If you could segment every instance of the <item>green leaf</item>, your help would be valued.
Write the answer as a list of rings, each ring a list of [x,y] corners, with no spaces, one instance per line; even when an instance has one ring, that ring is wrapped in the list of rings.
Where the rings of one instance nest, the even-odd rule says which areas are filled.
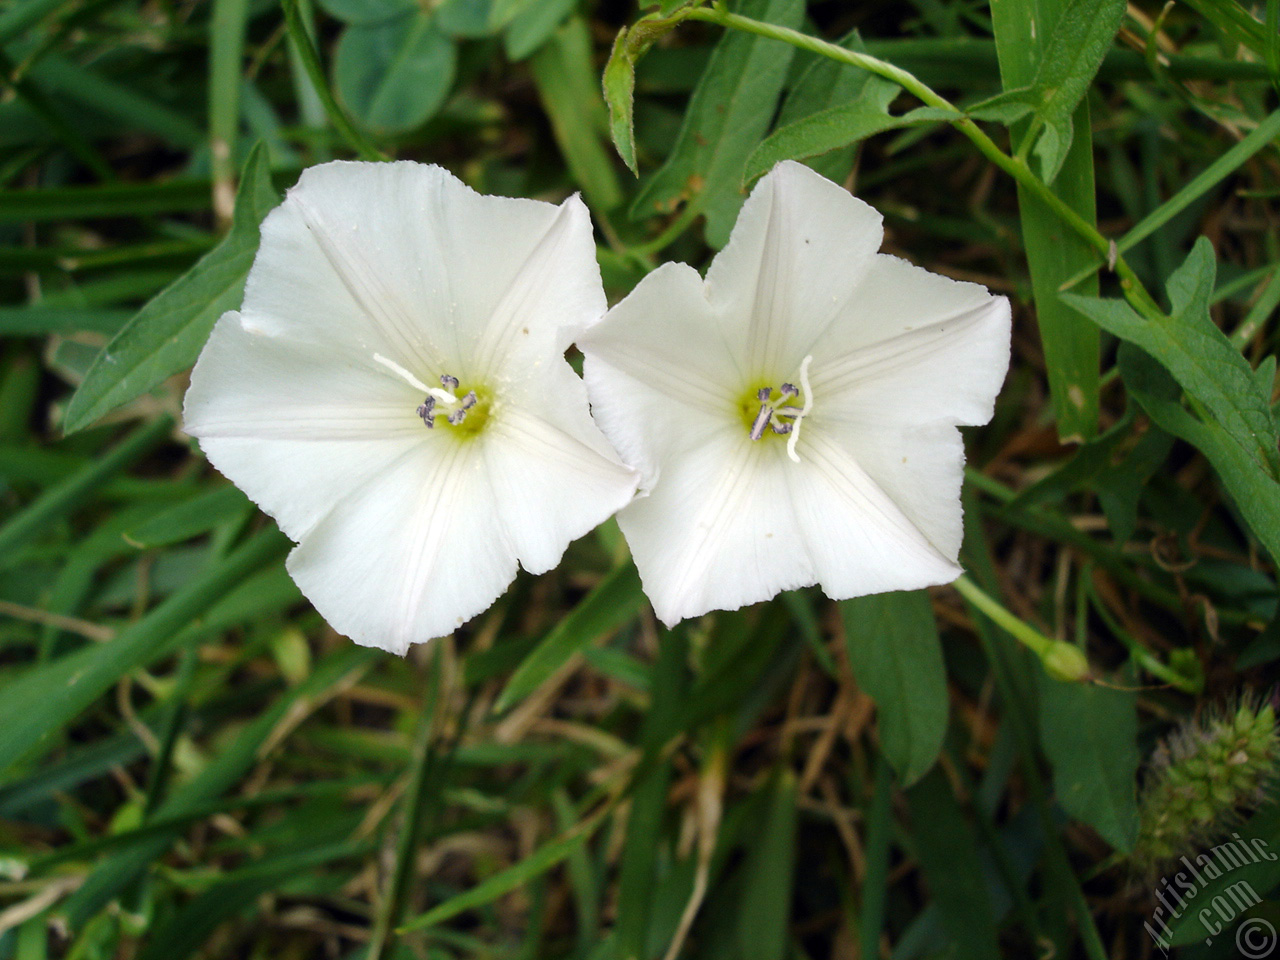
[[[418,128],[439,109],[452,87],[456,66],[456,48],[454,42],[439,29],[434,16],[419,11],[395,20],[347,27],[337,44],[334,67],[334,85],[346,108],[367,128],[383,134],[403,133]]]
[[[881,746],[904,786],[915,782],[932,766],[940,750],[948,721],[948,696],[940,640],[929,597],[926,591],[884,593],[841,602],[849,661],[856,681],[877,703]]]
[[[99,493],[105,483],[127,468],[166,439],[173,429],[173,420],[166,415],[140,428],[113,448],[100,454],[70,476],[46,489],[40,497],[0,525],[0,558],[11,557],[41,534],[44,530],[63,518],[87,499]]]
[[[1083,99],[1118,31],[1127,7],[1126,0],[1070,0],[1059,16],[1043,52],[1032,87],[1039,102],[1035,117],[1045,126],[1033,151],[1041,161],[1042,179],[1051,184],[1060,172],[1073,138],[1073,115]]]
[[[628,562],[610,573],[559,622],[524,660],[498,698],[494,709],[500,713],[530,694],[565,664],[573,656],[599,637],[614,630],[636,615],[645,600],[634,563]]]
[[[419,6],[412,0],[318,0],[320,7],[330,15],[348,24],[357,25],[373,25],[400,18],[416,11]]]
[[[675,146],[663,166],[647,181],[630,210],[634,218],[669,213],[683,202],[692,203],[706,218],[706,237],[711,247],[724,246],[745,196],[740,188],[746,160],[763,135],[771,120],[795,50],[788,44],[731,29],[721,38],[689,102]],[[805,8],[801,0],[744,0],[737,13],[780,26],[798,28]]]
[[[742,960],[773,960],[787,955],[793,884],[797,854],[796,843],[798,820],[796,778],[789,769],[785,769],[765,788],[769,791],[768,805],[755,842],[751,844],[745,864],[742,901],[738,913],[737,937],[738,955]]]
[[[602,81],[604,97],[609,110],[609,122],[610,134],[619,155],[632,173],[638,173],[635,152],[634,125],[634,102],[635,62],[639,55],[628,42],[629,30],[624,27],[617,35],[609,58],[603,70]]]
[[[637,61],[647,52],[654,42],[672,29],[682,19],[679,15],[671,17],[650,16],[643,18],[630,27],[621,29],[615,39],[611,54],[603,72],[603,93],[609,112],[609,131],[619,155],[633,173],[638,173],[635,152],[634,124],[633,120],[634,104],[635,69]]]
[[[245,516],[254,509],[253,505],[239,489],[228,484],[182,502],[161,512],[126,533],[125,538],[142,550],[179,543],[205,533],[226,522]]]
[[[1218,421],[1197,419],[1178,402],[1176,385],[1161,366],[1136,347],[1124,343],[1118,355],[1119,367],[1127,390],[1161,429],[1190,443],[1204,453],[1219,475],[1246,523],[1275,561],[1280,563],[1280,484],[1266,471],[1252,451],[1244,446]]]
[[[1057,431],[1061,442],[1083,442],[1097,433],[1099,415],[1100,367],[1100,337],[1098,331],[1058,296],[1063,283],[1097,266],[1097,253],[1061,221],[1048,205],[1019,185],[1018,198],[1022,237],[1031,277],[1036,316],[1044,352]],[[1034,83],[1048,43],[1066,6],[1066,0],[993,0],[991,10],[1002,85],[1007,94],[1019,93]],[[1050,189],[1088,224],[1096,224],[1096,194],[1088,101],[1083,99],[1072,116],[1073,134],[1060,171]],[[1031,131],[1032,119],[1017,121],[1011,132],[1014,144],[1021,144]],[[1097,276],[1088,276],[1082,293],[1097,294]]]
[[[807,53],[802,55],[812,61],[789,88],[776,123],[779,130],[829,108],[860,100],[867,84],[874,75],[827,57]],[[857,145],[851,144],[844,149],[838,149],[810,159],[808,165],[834,182],[843,182],[852,170]],[[839,46],[864,53],[865,47],[857,31],[853,30],[839,41]]]
[[[522,61],[549,39],[558,27],[578,7],[578,0],[535,0],[518,11],[507,26],[503,39],[506,55],[510,61]]]
[[[350,646],[320,660],[313,673],[300,684],[285,691],[223,745],[197,775],[176,788],[154,811],[156,823],[181,819],[184,815],[207,807],[209,802],[227,791],[257,763],[282,725],[307,715],[317,702],[322,702],[343,686],[356,680],[379,657],[378,651]],[[99,862],[72,896],[59,909],[73,929],[79,929],[127,888],[137,882],[183,831],[181,826],[155,832],[142,827],[136,835]]]
[[[467,38],[477,38],[489,36],[505,25],[507,12],[514,14],[517,10],[509,0],[445,0],[437,6],[437,14],[440,31],[452,37]]]
[[[606,110],[595,77],[591,39],[586,20],[576,16],[563,26],[537,51],[530,64],[542,104],[552,124],[553,134],[574,178],[581,187],[591,208],[600,214],[622,203],[623,194],[610,156],[601,142],[601,135],[607,128]]]
[[[1138,766],[1136,698],[1134,693],[1087,684],[1062,683],[1041,672],[1039,686],[1040,737],[1042,747],[1052,766],[1058,799],[1066,813],[1092,826],[1111,846],[1126,852],[1132,849],[1138,830],[1136,779]]]
[[[1167,289],[1172,307],[1168,315],[1145,319],[1123,301],[1064,294],[1062,298],[1109,332],[1143,349],[1167,369],[1177,382],[1271,479],[1280,479],[1280,454],[1276,426],[1270,407],[1271,378],[1261,383],[1248,363],[1210,317],[1209,307],[1215,283],[1216,259],[1211,241],[1201,236],[1182,266],[1169,277]]]
[[[937,768],[906,792],[915,843],[915,854],[949,937],[948,955],[959,960],[986,960],[1000,956],[995,915],[979,857],[975,832],[953,794],[947,777],[941,768]]]
[[[63,425],[68,434],[81,429],[113,410],[150,390],[170,376],[193,365],[219,315],[240,305],[245,280],[257,249],[259,223],[280,200],[271,182],[266,149],[259,145],[254,148],[246,162],[237,199],[232,228],[222,242],[146,305],[110,342],[90,367],[84,380],[69,402]]]
[[[755,148],[746,161],[743,178],[744,185],[766,173],[781,161],[791,159],[808,159],[857,142],[882,132],[962,116],[931,108],[921,108],[900,116],[892,116],[887,109],[900,92],[899,85],[876,76],[870,76],[865,82],[857,99],[819,111],[793,123],[781,127]]]

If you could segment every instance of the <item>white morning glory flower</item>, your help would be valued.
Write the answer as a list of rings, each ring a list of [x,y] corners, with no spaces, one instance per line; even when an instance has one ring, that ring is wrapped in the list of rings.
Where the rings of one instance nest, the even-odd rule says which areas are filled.
[[[960,493],[964,456],[958,425],[987,422],[1010,359],[1009,303],[976,284],[954,281],[877,252],[882,240],[881,217],[872,208],[801,164],[787,162],[760,180],[743,208],[728,245],[712,262],[705,280],[684,264],[665,263],[579,339],[594,416],[625,461],[639,468],[647,492],[618,515],[656,615],[667,625],[715,609],[732,609],[816,582],[834,599],[947,583],[961,572],[956,563],[962,535]]]
[[[518,563],[535,574],[557,565],[568,543],[611,515],[634,496],[635,480],[590,419],[584,386],[563,357],[576,332],[606,311],[589,216],[577,196],[560,204],[479,195],[439,167],[416,164],[335,162],[309,169],[263,224],[261,245],[247,282],[243,308],[221,317],[199,359],[185,401],[185,430],[199,438],[209,460],[248,494],[298,543],[286,566],[301,590],[336,629],[361,643],[397,652],[448,632],[488,607],[514,579]]]

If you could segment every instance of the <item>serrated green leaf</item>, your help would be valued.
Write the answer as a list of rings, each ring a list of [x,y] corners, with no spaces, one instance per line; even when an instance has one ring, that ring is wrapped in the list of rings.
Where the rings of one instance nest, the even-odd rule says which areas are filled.
[[[881,594],[844,601],[840,605],[850,663],[857,684],[876,701],[882,749],[905,786],[913,783],[931,768],[941,748],[948,721],[948,696],[940,640],[929,597],[926,591],[906,591]]]
[[[373,24],[349,26],[338,42],[334,65],[334,85],[344,105],[363,126],[380,133],[402,133],[417,128],[439,109],[452,87],[456,68],[456,48],[453,40],[440,30],[433,15],[419,11],[400,18]]]
[[[1109,332],[1141,348],[1167,368],[1188,395],[1198,401],[1229,436],[1246,451],[1264,473],[1274,479],[1280,478],[1280,454],[1275,421],[1270,408],[1270,382],[1260,382],[1249,364],[1211,319],[1209,309],[1216,273],[1216,259],[1211,241],[1201,236],[1182,266],[1169,278],[1167,289],[1172,307],[1168,315],[1145,319],[1125,302],[1064,293],[1063,299]]]
[[[237,198],[232,228],[222,242],[145,306],[108,344],[87,372],[84,381],[69,402],[63,426],[67,433],[80,430],[122,404],[129,402],[194,363],[220,314],[237,307],[242,299],[244,283],[257,249],[259,223],[280,200],[271,182],[267,150],[257,144],[246,161]]]
[[[635,152],[634,125],[634,92],[636,55],[628,42],[628,30],[624,27],[617,35],[609,58],[603,71],[602,80],[604,97],[609,110],[610,133],[619,156],[633,173],[638,173]]]
[[[1061,683],[1041,671],[1039,684],[1040,742],[1053,769],[1054,783],[1059,802],[1069,815],[1092,826],[1110,844],[1120,851],[1131,851],[1138,829],[1136,778],[1140,759],[1136,744],[1137,737],[1136,694],[1087,684]]]
[[[619,155],[633,173],[638,173],[635,152],[634,123],[634,93],[636,64],[657,39],[669,32],[682,18],[678,15],[670,17],[644,17],[629,28],[620,29],[603,72],[603,93],[609,113],[609,131]]]
[[[633,563],[628,562],[610,573],[559,622],[524,660],[502,692],[495,706],[496,711],[503,711],[532,692],[570,659],[598,637],[617,628],[636,614],[645,601],[637,571]]]
[[[663,166],[647,181],[630,210],[635,219],[670,212],[683,202],[693,204],[706,218],[706,238],[714,248],[724,246],[745,196],[739,187],[747,158],[761,138],[771,120],[794,53],[792,45],[731,29],[721,38],[689,102],[676,144]],[[801,0],[744,0],[737,12],[744,16],[781,26],[798,28],[805,8]]]
[[[1118,31],[1126,9],[1126,0],[1070,0],[1055,23],[1039,63],[1032,87],[1039,102],[1035,115],[1045,127],[1035,145],[1034,152],[1041,162],[1041,176],[1051,184],[1059,174],[1073,139],[1073,115],[1083,99]]]

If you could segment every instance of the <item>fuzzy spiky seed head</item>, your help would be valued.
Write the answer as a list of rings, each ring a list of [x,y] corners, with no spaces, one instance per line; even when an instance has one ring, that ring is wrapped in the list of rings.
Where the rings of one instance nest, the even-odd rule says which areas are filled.
[[[1280,733],[1276,726],[1276,710],[1266,698],[1244,696],[1235,707],[1209,712],[1197,720],[1190,721],[1160,743],[1152,753],[1139,803],[1140,829],[1132,858],[1135,865],[1154,874],[1166,862],[1210,845],[1238,820],[1242,812],[1257,806],[1280,772]]]

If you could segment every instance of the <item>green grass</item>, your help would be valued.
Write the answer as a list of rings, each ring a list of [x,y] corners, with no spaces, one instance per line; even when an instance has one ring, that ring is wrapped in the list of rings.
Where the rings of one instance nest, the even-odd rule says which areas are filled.
[[[693,11],[664,0],[664,21],[637,26],[642,10],[579,0],[331,0],[179,5],[128,0],[15,0],[0,11],[0,943],[0,960],[245,957],[798,960],[838,957],[1145,957],[1157,881],[1130,865],[1148,764],[1177,722],[1273,689],[1280,652],[1275,354],[1280,250],[1276,5],[1204,0],[1163,10],[1083,0],[924,0],[910,5],[756,0]],[[834,604],[812,589],[665,630],[652,617],[615,524],[574,543],[556,572],[528,577],[457,634],[399,658],[355,646],[321,621],[283,571],[287,540],[213,469],[176,426],[187,371],[218,312],[237,304],[262,217],[306,165],[359,155],[443,163],[480,191],[557,200],[581,190],[597,223],[602,272],[612,301],[667,258],[704,266],[726,237],[760,157],[801,156],[886,214],[887,251],[1008,295],[1015,304],[1014,360],[991,425],[967,432],[965,587]],[[1258,813],[1216,811],[1244,837],[1280,847],[1274,776]],[[1058,681],[1034,652],[1045,637],[1083,649],[1093,682]],[[1192,922],[1178,926],[1186,957],[1235,957],[1232,935],[1205,944]],[[1275,900],[1280,874],[1252,866],[1257,895]]]

